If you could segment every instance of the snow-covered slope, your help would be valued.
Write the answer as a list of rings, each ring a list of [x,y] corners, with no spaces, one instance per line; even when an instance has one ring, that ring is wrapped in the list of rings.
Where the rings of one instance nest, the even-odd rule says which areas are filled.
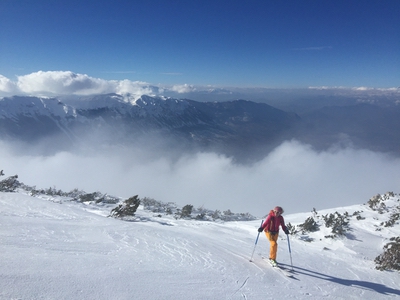
[[[157,216],[140,206],[137,212],[137,220],[129,222],[107,217],[113,205],[72,202],[67,198],[40,195],[32,197],[21,191],[17,193],[0,192],[0,299],[224,299],[377,299],[398,298],[400,294],[400,272],[375,270],[374,258],[379,255],[389,238],[400,234],[398,221],[393,227],[381,226],[399,206],[398,196],[394,195],[384,199],[385,209],[359,205],[317,212],[301,213],[285,216],[286,222],[298,229],[305,219],[312,217],[320,226],[318,231],[290,235],[291,252],[294,272],[292,278],[286,277],[263,261],[260,257],[268,255],[268,244],[265,237],[261,235],[256,246],[255,241],[260,220],[235,222],[216,222],[178,219],[165,215]],[[324,238],[332,232],[322,224],[323,216],[336,213],[342,214],[348,212],[349,226],[344,236],[336,238]],[[278,261],[287,267],[292,268],[286,237],[282,233],[279,240]],[[254,262],[248,262],[255,246]]]
[[[214,151],[232,156],[242,155],[241,159],[250,159],[252,152],[258,153],[259,149],[270,149],[291,136],[286,134],[299,120],[295,114],[285,112],[262,103],[240,100],[231,101],[224,103],[202,103],[190,100],[159,97],[110,94],[104,94],[76,99],[27,97],[17,96],[0,98],[0,139],[39,144],[49,152],[55,148],[53,152],[70,150],[79,145],[92,145],[96,149],[105,145],[133,145],[147,143],[153,148],[153,141],[162,141],[175,151],[178,146],[183,150],[201,150]],[[160,152],[167,152],[164,146]],[[44,140],[47,144],[41,145]]]
[[[57,99],[56,98],[38,97],[12,96],[12,97],[0,98],[0,119],[5,119],[9,118],[17,121],[18,117],[21,115],[34,118],[40,116],[46,116],[56,118],[67,118],[76,117],[76,113],[75,109],[70,106],[66,105]]]
[[[111,109],[117,111],[119,114],[124,115],[128,114],[132,117],[139,116],[143,116],[169,114],[182,114],[189,105],[187,101],[171,98],[159,96],[158,97],[154,97],[143,95],[139,97],[128,94],[121,95],[117,94],[107,94],[101,95],[83,98],[78,101],[72,102],[77,109],[84,110],[97,110],[105,108]]]
[[[17,123],[21,117],[29,117],[35,119],[46,116],[57,119],[67,124],[70,119],[89,122],[87,116],[89,114],[84,111],[111,111],[115,114],[124,116],[125,115],[132,117],[140,117],[160,115],[182,114],[189,105],[187,101],[162,97],[152,97],[144,95],[138,98],[128,95],[107,94],[105,95],[99,95],[90,97],[76,101],[71,100],[74,106],[68,105],[56,98],[17,96],[0,98],[0,119],[11,119]]]

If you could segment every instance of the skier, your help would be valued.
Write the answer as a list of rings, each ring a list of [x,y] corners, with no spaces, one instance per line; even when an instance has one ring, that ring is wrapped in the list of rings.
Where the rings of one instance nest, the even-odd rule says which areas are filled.
[[[266,236],[270,243],[270,249],[269,260],[272,266],[278,266],[276,261],[278,245],[277,246],[277,241],[279,233],[279,226],[281,226],[286,235],[290,233],[285,225],[284,218],[282,217],[283,211],[282,207],[276,206],[273,210],[272,209],[266,219],[258,230],[258,232],[264,231]]]

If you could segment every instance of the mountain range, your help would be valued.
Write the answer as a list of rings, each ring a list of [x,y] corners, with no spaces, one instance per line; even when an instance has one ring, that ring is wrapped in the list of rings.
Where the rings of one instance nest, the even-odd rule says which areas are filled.
[[[106,144],[117,144],[132,145],[143,144],[164,149],[175,149],[213,151],[233,157],[239,161],[250,161],[261,157],[285,140],[294,139],[308,143],[318,149],[327,149],[335,145],[343,144],[378,151],[400,154],[400,140],[397,133],[400,129],[400,110],[396,105],[386,106],[363,103],[343,105],[328,105],[299,112],[285,111],[264,103],[242,100],[218,102],[204,102],[185,99],[146,96],[136,97],[130,95],[104,94],[73,99],[21,96],[4,97],[0,99],[0,139],[22,141],[34,144],[44,142],[51,144],[47,149],[57,150],[70,148],[80,143],[98,146]]]

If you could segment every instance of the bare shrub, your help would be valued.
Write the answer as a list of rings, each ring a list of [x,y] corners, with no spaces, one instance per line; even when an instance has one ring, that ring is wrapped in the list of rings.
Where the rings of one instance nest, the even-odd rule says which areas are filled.
[[[131,197],[125,201],[117,207],[111,210],[110,215],[111,217],[120,218],[126,217],[129,216],[134,216],[136,211],[140,204],[140,199],[139,201],[138,195]]]
[[[376,269],[383,271],[384,270],[400,270],[400,237],[393,237],[389,240],[392,241],[388,243],[383,247],[384,251],[382,254],[375,258],[375,263],[377,264]]]

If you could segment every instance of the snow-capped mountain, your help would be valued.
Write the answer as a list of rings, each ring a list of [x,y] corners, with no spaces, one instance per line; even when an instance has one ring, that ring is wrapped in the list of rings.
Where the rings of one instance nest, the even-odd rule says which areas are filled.
[[[218,102],[206,102],[157,96],[136,96],[128,94],[104,94],[77,98],[49,98],[13,96],[0,99],[0,138],[38,143],[43,140],[48,141],[52,146],[45,145],[46,150],[56,145],[60,151],[73,146],[77,143],[100,146],[104,144],[126,145],[148,143],[153,147],[154,141],[163,141],[162,145],[173,149],[179,147],[185,150],[201,150],[212,151],[234,157],[239,160],[250,160],[264,157],[271,150],[286,140],[295,139],[311,145],[319,150],[325,150],[335,145],[343,145],[400,155],[398,133],[400,129],[400,111],[396,103],[392,101],[381,103],[357,103],[353,101],[336,103],[335,98],[318,102],[312,105],[305,101],[296,102],[298,114],[281,110],[264,103],[241,100]]]
[[[280,137],[294,126],[299,119],[295,114],[282,111],[265,104],[241,100],[226,102],[214,102],[202,103],[197,101],[158,97],[142,96],[138,98],[128,95],[107,94],[73,100],[63,102],[55,98],[21,97],[16,96],[0,99],[0,138],[20,139],[26,141],[36,141],[51,136],[55,136],[67,138],[68,143],[98,136],[98,141],[112,143],[126,143],[134,141],[143,136],[151,136],[167,138],[172,138],[180,144],[186,144],[190,146],[233,151],[252,145],[276,145],[283,140]]]
[[[24,116],[33,118],[41,116],[46,116],[56,118],[61,118],[76,117],[76,111],[71,107],[54,98],[25,97],[19,96],[15,96],[13,97],[0,99],[0,103],[1,107],[0,112],[0,119],[11,119],[17,122],[20,117]]]
[[[63,132],[68,135],[68,125],[70,121],[79,118],[75,109],[54,98],[23,97],[17,96],[0,99],[0,135],[3,137],[14,137],[28,140],[33,140],[42,136]]]

